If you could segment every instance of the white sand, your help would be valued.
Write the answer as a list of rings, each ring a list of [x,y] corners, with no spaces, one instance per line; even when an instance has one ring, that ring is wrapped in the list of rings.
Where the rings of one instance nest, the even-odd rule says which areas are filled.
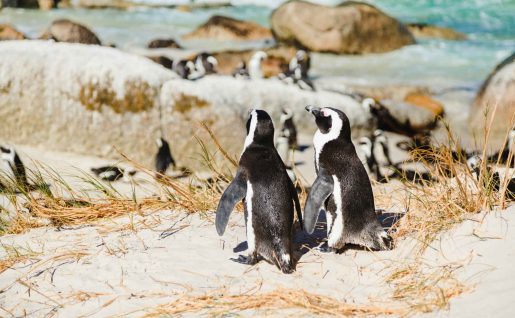
[[[26,314],[33,317],[52,315],[59,317],[89,316],[102,317],[117,315],[141,316],[157,305],[172,301],[184,293],[195,294],[262,292],[282,287],[300,289],[333,297],[351,303],[366,304],[371,300],[385,300],[393,290],[383,281],[391,269],[411,258],[414,241],[409,238],[401,241],[395,250],[387,252],[374,252],[350,250],[341,255],[325,254],[312,250],[302,256],[294,274],[285,276],[275,266],[262,262],[252,268],[228,260],[239,255],[232,249],[246,241],[242,214],[234,212],[224,237],[218,237],[214,228],[212,213],[189,215],[176,211],[162,211],[148,216],[132,215],[111,220],[105,220],[91,226],[67,228],[59,232],[53,227],[34,229],[21,235],[7,235],[0,237],[0,259],[17,252],[32,255],[28,260],[20,262],[0,274],[0,316],[20,316]],[[424,261],[435,266],[463,266],[456,271],[458,278],[470,288],[468,292],[452,300],[449,309],[428,315],[459,317],[512,317],[515,310],[515,282],[512,278],[515,273],[515,206],[506,211],[475,215],[452,230],[442,234],[425,253]],[[18,147],[24,159],[34,157],[49,165],[63,168],[75,166],[84,170],[109,162],[98,158],[81,157],[69,154],[42,151],[27,147]],[[298,167],[308,180],[313,180],[311,151],[296,155],[295,159],[306,163]],[[297,236],[297,243],[314,246],[314,239],[307,236]],[[279,316],[278,312],[258,312],[245,315]],[[286,313],[312,316],[296,308]],[[159,235],[171,227],[169,236],[162,238]],[[301,137],[301,143],[309,142],[309,138]]]

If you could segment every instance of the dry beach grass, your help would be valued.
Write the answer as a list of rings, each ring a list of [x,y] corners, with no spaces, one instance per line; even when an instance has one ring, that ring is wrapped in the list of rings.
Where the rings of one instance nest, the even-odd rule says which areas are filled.
[[[436,148],[429,153],[413,155],[430,169],[436,169],[423,158],[431,157],[459,177],[450,178],[439,170],[432,170],[435,180],[420,185],[407,181],[395,186],[396,191],[376,191],[377,207],[388,206],[392,198],[402,203],[406,213],[390,230],[397,246],[409,238],[417,242],[412,249],[412,256],[402,262],[394,262],[384,273],[385,292],[383,297],[370,299],[368,303],[355,304],[337,296],[333,297],[302,289],[280,288],[270,291],[261,291],[257,289],[236,294],[226,290],[217,290],[202,293],[195,291],[174,295],[173,300],[137,313],[148,317],[175,316],[186,314],[207,314],[211,316],[221,316],[253,310],[266,311],[294,309],[310,315],[343,316],[382,316],[386,315],[405,316],[447,308],[451,298],[473,288],[457,278],[455,274],[464,264],[448,264],[443,266],[427,263],[422,257],[436,237],[473,214],[496,207],[506,208],[505,186],[498,192],[492,191],[485,163],[481,168],[479,180],[461,159],[453,158],[451,149],[456,149],[457,143],[449,134],[449,145]],[[122,195],[111,186],[87,175],[79,176],[90,188],[77,190],[67,183],[54,171],[42,165],[38,171],[31,171],[32,182],[44,190],[32,193],[17,185],[12,186],[18,194],[12,193],[7,196],[15,209],[15,215],[8,224],[3,225],[3,233],[23,233],[33,228],[51,224],[58,227],[96,224],[125,215],[151,216],[155,212],[169,209],[191,213],[211,213],[215,209],[221,194],[221,187],[217,184],[227,182],[236,163],[235,158],[226,152],[208,128],[204,127],[212,138],[217,150],[211,153],[204,141],[200,140],[206,165],[213,173],[213,179],[208,182],[194,184],[188,181],[180,181],[164,176],[157,177],[160,196],[145,198]],[[73,260],[77,261],[86,254],[80,251],[69,251],[46,258],[36,251],[3,246],[6,256],[0,262],[0,273],[20,262],[31,260],[37,265]],[[143,173],[154,177],[154,172],[124,157]],[[130,230],[137,233],[139,228],[153,226],[150,222],[129,225]],[[226,158],[221,165],[218,160],[211,160],[215,156]],[[77,299],[96,297],[91,295],[75,295]],[[52,184],[52,189],[45,187],[43,180]],[[305,201],[306,193],[303,189],[300,200]],[[483,150],[482,157],[487,155]],[[375,185],[376,190],[381,186]]]

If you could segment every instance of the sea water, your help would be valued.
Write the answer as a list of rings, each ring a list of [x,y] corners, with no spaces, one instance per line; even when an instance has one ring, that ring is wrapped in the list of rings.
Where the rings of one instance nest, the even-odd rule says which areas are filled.
[[[369,2],[404,23],[426,23],[452,28],[467,35],[468,39],[463,41],[451,41],[438,39],[420,40],[415,44],[391,52],[379,54],[351,55],[314,54],[312,76],[319,78],[334,78],[347,83],[366,85],[424,85],[437,88],[460,87],[475,90],[498,62],[515,52],[515,0],[370,0]],[[272,9],[283,1],[232,0],[232,6],[202,9],[185,12],[173,8],[153,7],[138,7],[125,10],[111,9],[98,9],[90,10],[81,8],[61,9],[46,11],[8,8],[0,11],[0,23],[10,23],[31,37],[37,37],[54,19],[67,18],[87,25],[106,43],[115,43],[120,49],[132,51],[145,47],[150,40],[157,38],[170,37],[179,39],[215,14],[253,21],[267,27]],[[218,44],[212,41],[179,41],[187,48],[217,50],[221,48],[249,48],[249,43],[231,43]],[[168,4],[187,2],[178,0],[137,0],[141,3]],[[334,4],[339,1],[325,0],[324,4]]]

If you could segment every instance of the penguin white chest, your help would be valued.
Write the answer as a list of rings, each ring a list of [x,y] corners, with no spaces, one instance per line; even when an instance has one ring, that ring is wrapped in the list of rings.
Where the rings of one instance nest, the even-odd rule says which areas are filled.
[[[247,190],[246,194],[245,201],[247,212],[246,229],[247,239],[248,251],[251,255],[255,250],[256,247],[255,242],[255,233],[253,227],[253,209],[252,211],[253,206],[252,202],[253,198],[253,191],[252,184],[247,180]]]
[[[328,246],[332,247],[336,245],[342,236],[344,227],[344,223],[342,209],[342,199],[341,192],[340,183],[336,175],[332,175],[334,185],[333,192],[333,199],[335,203],[336,207],[336,211],[335,212],[336,216],[334,220],[331,219],[332,222],[328,239]]]

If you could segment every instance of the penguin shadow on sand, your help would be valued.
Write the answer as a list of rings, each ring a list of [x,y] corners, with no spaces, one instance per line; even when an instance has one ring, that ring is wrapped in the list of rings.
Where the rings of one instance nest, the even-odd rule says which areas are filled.
[[[295,254],[297,262],[307,253],[314,249],[319,250],[327,241],[327,222],[325,210],[321,210],[314,232],[310,235],[304,231],[298,231],[294,238],[295,250]],[[397,213],[387,212],[381,209],[377,209],[376,212],[377,218],[384,230],[390,232],[394,230],[393,227],[404,215],[403,213]],[[339,250],[336,254],[342,254],[349,250],[353,250],[368,251],[369,249],[360,245],[350,244],[346,244],[344,248]]]

